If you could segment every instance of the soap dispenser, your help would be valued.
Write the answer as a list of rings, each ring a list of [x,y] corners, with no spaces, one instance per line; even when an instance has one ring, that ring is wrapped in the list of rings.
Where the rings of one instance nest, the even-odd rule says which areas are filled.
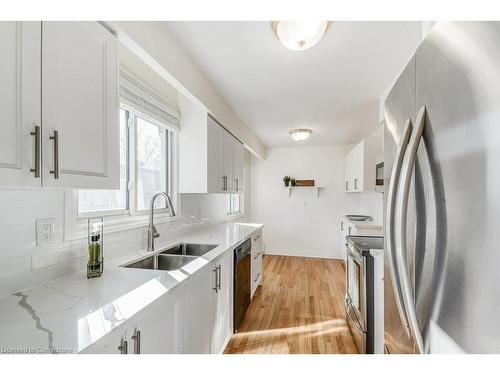
[[[88,219],[88,255],[89,259],[87,265],[87,278],[93,278],[100,277],[103,271],[103,217],[94,217]]]

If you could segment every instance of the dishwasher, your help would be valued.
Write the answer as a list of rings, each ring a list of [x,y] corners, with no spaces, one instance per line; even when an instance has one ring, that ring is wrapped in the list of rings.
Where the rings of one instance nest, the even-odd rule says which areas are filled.
[[[251,239],[248,239],[242,244],[234,249],[234,279],[233,328],[234,332],[237,332],[243,320],[250,303],[250,290],[251,268]]]

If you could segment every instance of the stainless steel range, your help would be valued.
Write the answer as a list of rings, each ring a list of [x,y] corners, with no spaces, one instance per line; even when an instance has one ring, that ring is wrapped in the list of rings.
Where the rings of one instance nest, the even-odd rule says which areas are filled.
[[[383,237],[350,236],[347,241],[346,294],[345,299],[347,319],[359,353],[374,354],[382,354],[384,350],[383,331],[384,291],[383,280],[384,269],[383,262]]]

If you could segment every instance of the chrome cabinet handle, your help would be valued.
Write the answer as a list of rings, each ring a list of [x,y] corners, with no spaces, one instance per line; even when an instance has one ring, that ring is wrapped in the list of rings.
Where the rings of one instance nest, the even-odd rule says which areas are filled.
[[[229,190],[228,189],[227,184],[227,176],[225,175],[222,177],[223,181],[223,188],[221,188],[225,191]]]
[[[349,183],[347,180],[345,183],[345,190],[348,191],[349,190],[349,186],[348,188],[349,185]]]
[[[213,288],[211,289],[215,290],[216,293],[218,293],[218,268],[216,265],[213,270],[213,271],[215,274],[215,284]]]
[[[136,329],[134,331],[134,335],[131,336],[131,337],[134,341],[134,354],[140,354],[140,349],[141,331]]]
[[[356,190],[357,189],[357,185],[358,179],[354,179],[354,189]]]
[[[341,231],[345,230],[344,229],[344,223],[341,219],[340,225],[341,223]]]
[[[256,278],[255,278],[254,282],[257,282],[261,274],[262,273],[258,273]]]
[[[50,174],[54,174],[54,179],[59,179],[59,153],[58,142],[59,144],[58,137],[58,132],[56,129],[53,133],[53,135],[48,138],[54,141],[53,156],[54,169],[50,170]]]
[[[395,235],[394,231],[395,223],[396,195],[398,190],[398,185],[400,178],[401,169],[403,160],[411,133],[411,119],[408,119],[404,126],[401,141],[395,157],[388,188],[386,219],[387,224],[386,247],[386,252],[388,257],[389,263],[390,274],[394,292],[396,304],[400,318],[408,336],[411,336],[407,315],[404,307],[397,261],[395,254]]]
[[[396,251],[396,255],[401,284],[403,300],[412,332],[420,353],[424,353],[424,347],[422,334],[418,325],[416,309],[414,302],[414,297],[407,265],[406,246],[406,232],[408,201],[412,176],[419,146],[425,124],[426,110],[425,105],[419,109],[416,122],[416,126],[412,134],[408,144],[408,149],[405,156],[401,170],[401,189],[398,193],[396,205],[397,209],[399,226],[396,231],[396,240],[397,244]]]
[[[218,277],[217,286],[220,291],[221,287],[221,265],[218,265],[217,267],[218,273]]]
[[[34,162],[34,168],[30,169],[30,172],[34,172],[35,178],[40,178],[40,160],[41,162],[40,153],[40,144],[41,140],[40,136],[41,134],[40,130],[40,126],[36,125],[34,127],[34,131],[30,132],[30,136],[31,135],[35,137],[35,144],[34,151],[35,155]]]
[[[237,177],[235,180],[235,191],[238,191],[239,189],[239,181]]]
[[[117,349],[120,351],[120,354],[127,354],[128,352],[128,345],[127,341],[122,339],[120,346],[119,345]]]

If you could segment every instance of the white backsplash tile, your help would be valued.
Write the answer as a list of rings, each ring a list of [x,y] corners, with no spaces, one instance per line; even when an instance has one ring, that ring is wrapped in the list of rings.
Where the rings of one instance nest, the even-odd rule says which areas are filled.
[[[84,270],[87,260],[87,239],[63,242],[64,226],[64,191],[47,189],[15,190],[0,190],[0,297],[31,287],[35,285],[79,271]],[[202,228],[203,226],[227,220],[224,194],[186,194],[181,196],[181,214],[179,220],[155,225],[161,235],[157,241],[157,248],[177,237]],[[111,259],[146,248],[147,232],[145,226],[124,231],[105,234],[103,247],[106,259]],[[41,246],[36,246],[36,219],[55,218],[54,243]]]

